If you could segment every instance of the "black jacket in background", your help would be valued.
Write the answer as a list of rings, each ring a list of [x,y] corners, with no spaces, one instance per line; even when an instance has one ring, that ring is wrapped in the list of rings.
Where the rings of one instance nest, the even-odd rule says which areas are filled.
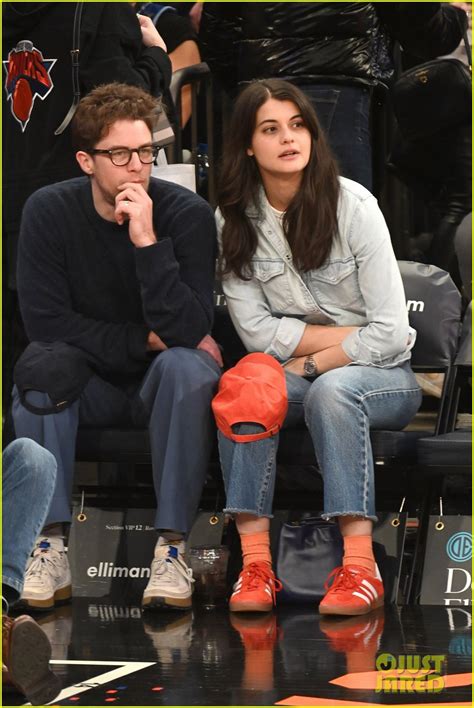
[[[333,2],[293,3],[219,3],[205,2],[200,37],[203,57],[226,89],[233,91],[240,84],[259,78],[279,77],[300,84],[336,82],[376,86],[389,84],[394,74],[392,52],[395,39],[411,53],[426,59],[453,51],[459,43],[467,23],[466,14],[459,9],[438,3]]]
[[[34,57],[26,51],[22,60],[17,59],[18,74],[16,68],[7,84],[12,96],[4,85],[3,98],[3,224],[14,243],[9,244],[13,261],[22,208],[28,196],[42,186],[82,174],[76,162],[71,144],[70,127],[61,135],[53,135],[66,115],[73,100],[71,52],[73,45],[73,25],[76,3],[60,2],[38,3],[3,3],[3,62],[8,61],[10,52],[23,40],[30,42],[34,51]],[[133,8],[127,2],[84,2],[80,38],[80,88],[82,97],[98,85],[115,81],[138,86],[158,96],[170,85],[171,67],[167,54],[159,47],[146,48],[143,44],[140,29]],[[15,90],[27,93],[32,90],[33,102],[29,119],[22,123],[12,114],[12,100]],[[27,113],[27,105],[21,109]]]

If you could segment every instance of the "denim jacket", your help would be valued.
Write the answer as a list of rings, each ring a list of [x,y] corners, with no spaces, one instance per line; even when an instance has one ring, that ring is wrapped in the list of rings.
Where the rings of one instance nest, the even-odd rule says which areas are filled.
[[[338,206],[338,235],[334,240],[329,257],[323,266],[302,275],[294,265],[290,248],[277,215],[271,207],[262,188],[258,198],[258,207],[249,207],[246,211],[258,235],[258,245],[251,263],[253,278],[247,282],[233,275],[225,276],[222,283],[230,314],[237,331],[248,351],[263,351],[283,362],[291,357],[303,334],[306,324],[349,325],[360,327],[344,339],[341,346],[353,364],[381,367],[393,367],[409,360],[417,334],[409,325],[403,285],[384,218],[373,195],[359,184],[345,178],[340,178],[340,196]],[[220,244],[224,220],[218,208],[216,216]]]

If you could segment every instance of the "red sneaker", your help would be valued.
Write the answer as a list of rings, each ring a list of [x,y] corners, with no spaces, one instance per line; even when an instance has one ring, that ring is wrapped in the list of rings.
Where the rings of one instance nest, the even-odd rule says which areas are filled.
[[[279,591],[282,587],[280,581],[275,578],[273,571],[270,566],[265,562],[261,561],[252,563],[245,567],[241,572],[238,580],[234,587],[234,591],[229,602],[229,606],[230,610],[236,612],[259,611],[266,612],[270,611],[275,603],[275,593]]]
[[[369,613],[374,609],[383,605],[384,599],[384,588],[377,565],[374,576],[361,566],[352,565],[338,567],[331,572],[325,584],[327,592],[319,606],[319,614],[360,615]],[[329,588],[329,581],[334,578],[332,583]]]

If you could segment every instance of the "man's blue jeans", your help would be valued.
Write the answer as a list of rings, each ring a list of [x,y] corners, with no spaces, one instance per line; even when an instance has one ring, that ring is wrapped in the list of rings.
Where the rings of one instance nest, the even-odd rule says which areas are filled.
[[[414,416],[421,402],[421,393],[409,364],[387,369],[354,365],[332,370],[311,381],[286,371],[289,408],[283,427],[290,427],[305,422],[311,435],[320,470],[324,481],[324,518],[351,515],[377,520],[375,513],[374,470],[370,436],[370,429],[402,429]],[[258,516],[271,517],[276,472],[277,436],[249,443],[237,443],[219,433],[219,449],[227,497],[225,512],[231,513],[246,512]],[[241,423],[237,432],[241,434],[261,431],[261,426]]]
[[[3,501],[2,524],[3,541],[2,546],[2,583],[12,590],[9,600],[17,599],[22,592],[26,565],[38,535],[44,523],[54,491],[57,465],[54,456],[31,439],[21,438],[12,442],[3,452]]]
[[[215,438],[215,426],[211,409],[211,401],[216,391],[221,372],[219,367],[209,354],[200,350],[177,347],[162,352],[151,363],[144,379],[131,395],[95,375],[90,379],[79,400],[59,413],[46,415],[34,415],[22,405],[17,389],[13,389],[12,413],[16,435],[34,439],[54,454],[58,464],[57,482],[46,523],[70,522],[76,436],[79,423],[91,426],[114,426],[148,425],[157,508],[155,523],[157,529],[167,529],[187,533],[193,524],[206,477],[210,455]],[[32,404],[42,408],[52,404],[46,393],[30,390],[27,395]]]

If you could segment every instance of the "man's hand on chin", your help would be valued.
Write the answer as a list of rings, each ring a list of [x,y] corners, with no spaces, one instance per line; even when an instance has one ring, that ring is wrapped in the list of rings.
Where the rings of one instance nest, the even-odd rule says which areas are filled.
[[[129,223],[129,237],[133,244],[138,248],[146,247],[157,242],[157,238],[153,226],[153,204],[151,199],[141,183],[137,182],[129,182],[119,185],[119,192],[115,199],[115,218],[118,224],[123,225],[128,219]]]

